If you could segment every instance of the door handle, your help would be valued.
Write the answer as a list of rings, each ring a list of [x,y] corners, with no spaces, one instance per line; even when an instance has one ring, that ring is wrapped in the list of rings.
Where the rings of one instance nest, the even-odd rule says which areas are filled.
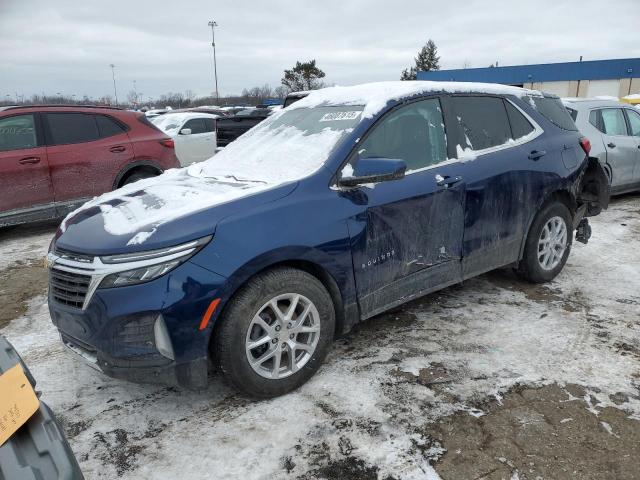
[[[542,150],[534,150],[533,152],[532,150],[528,156],[529,159],[536,161],[545,155],[546,155],[546,151]]]
[[[18,163],[23,164],[36,164],[40,162],[40,158],[38,157],[24,157],[18,161]]]
[[[438,186],[447,188],[456,184],[462,181],[464,179],[460,176],[456,176],[454,177],[448,176],[444,176],[436,175],[436,185]]]
[[[606,145],[610,148],[615,148],[616,146],[617,145],[612,142],[610,142]]]
[[[123,146],[115,146],[108,149],[113,153],[121,153],[125,151],[127,149]]]

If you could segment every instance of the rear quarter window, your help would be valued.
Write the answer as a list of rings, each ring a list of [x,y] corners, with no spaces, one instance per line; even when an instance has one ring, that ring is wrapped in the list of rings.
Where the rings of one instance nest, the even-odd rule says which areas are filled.
[[[531,106],[552,123],[560,128],[567,130],[574,131],[578,130],[573,120],[565,107],[559,98],[555,97],[543,97],[525,96],[524,100],[528,102]]]
[[[103,138],[112,136],[120,134],[126,132],[126,129],[115,120],[108,116],[104,115],[96,115],[96,120],[99,131],[100,137]]]

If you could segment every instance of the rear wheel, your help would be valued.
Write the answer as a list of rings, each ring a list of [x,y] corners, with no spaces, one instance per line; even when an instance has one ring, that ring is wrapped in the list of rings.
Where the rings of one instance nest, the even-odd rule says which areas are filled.
[[[563,203],[555,202],[543,208],[536,216],[530,229],[526,242],[523,257],[516,271],[520,277],[535,283],[541,283],[550,281],[558,275],[564,266],[570,253],[573,233],[572,226],[572,217],[568,208]]]
[[[255,397],[266,398],[284,394],[302,385],[317,371],[328,351],[333,338],[335,326],[335,314],[331,297],[320,281],[306,272],[290,268],[280,268],[259,275],[252,279],[235,295],[226,309],[213,344],[217,362],[226,379],[235,387],[245,393]]]
[[[137,170],[127,175],[124,179],[119,186],[121,187],[138,181],[143,179],[155,177],[160,174],[156,171],[148,170]]]

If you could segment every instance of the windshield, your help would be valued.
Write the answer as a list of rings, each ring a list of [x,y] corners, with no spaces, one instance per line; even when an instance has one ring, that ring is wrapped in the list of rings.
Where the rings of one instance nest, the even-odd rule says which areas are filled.
[[[254,128],[250,130],[213,157],[203,163],[193,165],[189,170],[190,174],[196,176],[258,181],[268,183],[281,183],[306,177],[320,168],[328,158],[331,152],[361,119],[362,106],[322,106],[278,111]]]
[[[150,118],[150,121],[157,127],[166,133],[168,133],[177,129],[178,129],[181,124],[183,119],[177,117],[177,116],[169,114],[158,116]]]

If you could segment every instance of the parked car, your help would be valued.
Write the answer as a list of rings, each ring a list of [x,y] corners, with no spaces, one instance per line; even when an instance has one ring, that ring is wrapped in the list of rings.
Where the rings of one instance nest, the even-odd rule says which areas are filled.
[[[0,479],[7,480],[41,479],[80,480],[84,479],[77,461],[69,445],[63,429],[46,403],[40,399],[38,410],[4,443],[0,447]],[[16,351],[4,336],[0,335],[0,375],[20,364],[30,384],[30,388],[35,388],[36,382],[33,376]]]
[[[335,336],[348,331],[354,324],[416,298],[496,268],[510,266],[530,282],[550,282],[564,267],[574,239],[586,243],[590,234],[587,216],[598,214],[608,203],[607,179],[598,161],[587,157],[589,147],[558,98],[523,89],[498,85],[430,82],[387,82],[350,87],[337,87],[316,91],[261,123],[210,160],[133,185],[94,200],[63,222],[47,256],[50,267],[49,309],[63,342],[81,353],[108,375],[139,381],[159,381],[197,388],[205,387],[210,359],[236,388],[260,398],[286,393],[307,381],[320,366]]]
[[[0,227],[15,224],[52,218],[60,218],[90,198],[141,179],[157,175],[167,169],[179,166],[174,150],[173,140],[153,126],[143,114],[114,108],[77,106],[14,106],[0,109]]]
[[[216,124],[218,116],[205,113],[191,112],[183,112],[179,113],[169,113],[150,119],[153,124],[174,140],[176,154],[181,165],[185,166],[208,159],[215,154],[217,145],[216,134]]]
[[[264,120],[273,113],[273,110],[266,108],[251,108],[239,111],[232,116],[219,119],[217,124],[218,132],[217,140],[219,147],[225,147],[240,136]]]
[[[195,107],[184,110],[187,111],[203,113],[207,113],[221,117],[232,115],[232,113],[220,107],[200,106],[199,107]]]
[[[640,112],[628,104],[607,100],[585,99],[572,98],[562,100],[581,132],[591,141],[591,156],[598,158],[609,176],[612,194],[620,194],[640,189]]]

